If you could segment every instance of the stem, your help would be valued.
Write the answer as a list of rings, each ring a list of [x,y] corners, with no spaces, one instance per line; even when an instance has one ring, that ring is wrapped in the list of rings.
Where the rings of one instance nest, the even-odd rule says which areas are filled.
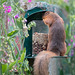
[[[24,37],[22,44],[22,48],[23,50],[25,39]]]
[[[18,47],[15,41],[13,40],[14,43],[17,50],[20,56],[20,52]]]
[[[22,35],[20,30],[20,34],[21,38],[22,39],[24,40],[20,40],[21,44],[21,50],[23,50],[24,43],[25,41],[25,36],[24,38],[23,33]],[[22,30],[22,32],[23,32],[23,31]]]
[[[11,45],[10,41],[8,39],[8,43],[11,49],[12,55],[14,60],[16,60],[16,58]]]
[[[0,62],[0,75],[2,75],[2,64]]]
[[[2,21],[3,19],[2,24],[3,34],[1,35],[5,35],[3,36],[7,37],[7,31],[5,25],[5,21],[4,16],[5,16],[3,12],[2,15]]]
[[[8,14],[6,14],[6,29],[8,32]]]
[[[0,39],[0,49],[1,47],[1,37]],[[1,26],[0,25],[0,30],[1,30]],[[0,37],[1,35],[1,31],[0,32]]]
[[[70,18],[70,28],[69,33],[70,31],[70,37],[71,35],[71,15]]]

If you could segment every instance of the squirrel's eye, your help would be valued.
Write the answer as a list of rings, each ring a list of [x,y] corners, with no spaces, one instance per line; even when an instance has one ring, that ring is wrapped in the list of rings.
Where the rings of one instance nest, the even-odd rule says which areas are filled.
[[[47,15],[49,14],[49,11],[48,11],[44,14]]]

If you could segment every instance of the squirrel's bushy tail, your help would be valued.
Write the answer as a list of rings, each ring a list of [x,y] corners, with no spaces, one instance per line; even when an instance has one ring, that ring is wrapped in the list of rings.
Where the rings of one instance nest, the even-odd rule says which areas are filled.
[[[54,56],[59,56],[54,53],[50,51],[43,51],[41,52],[36,56],[33,67],[34,67],[34,75],[49,75],[48,69],[49,61],[50,63],[50,58]]]

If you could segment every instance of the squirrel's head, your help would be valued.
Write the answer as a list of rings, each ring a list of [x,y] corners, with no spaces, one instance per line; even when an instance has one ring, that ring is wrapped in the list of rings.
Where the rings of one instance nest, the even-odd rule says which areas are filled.
[[[48,11],[47,12],[46,11],[42,17],[43,20],[45,24],[49,26],[50,27],[53,23],[54,22],[59,18],[63,24],[65,22],[63,20],[58,14]]]

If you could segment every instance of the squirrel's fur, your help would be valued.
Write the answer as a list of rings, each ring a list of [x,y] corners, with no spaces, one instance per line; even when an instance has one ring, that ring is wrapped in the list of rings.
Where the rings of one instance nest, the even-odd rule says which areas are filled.
[[[34,63],[33,67],[34,65],[34,75],[49,75],[48,70],[49,61],[51,57],[58,56],[64,56],[65,53],[67,49],[66,50],[66,45],[65,41],[66,37],[64,25],[64,21],[63,20],[60,16],[55,13],[48,11],[44,13],[43,17],[42,17],[45,24],[48,25],[49,29],[48,38],[48,42],[47,51],[43,51],[38,54],[35,59]]]

